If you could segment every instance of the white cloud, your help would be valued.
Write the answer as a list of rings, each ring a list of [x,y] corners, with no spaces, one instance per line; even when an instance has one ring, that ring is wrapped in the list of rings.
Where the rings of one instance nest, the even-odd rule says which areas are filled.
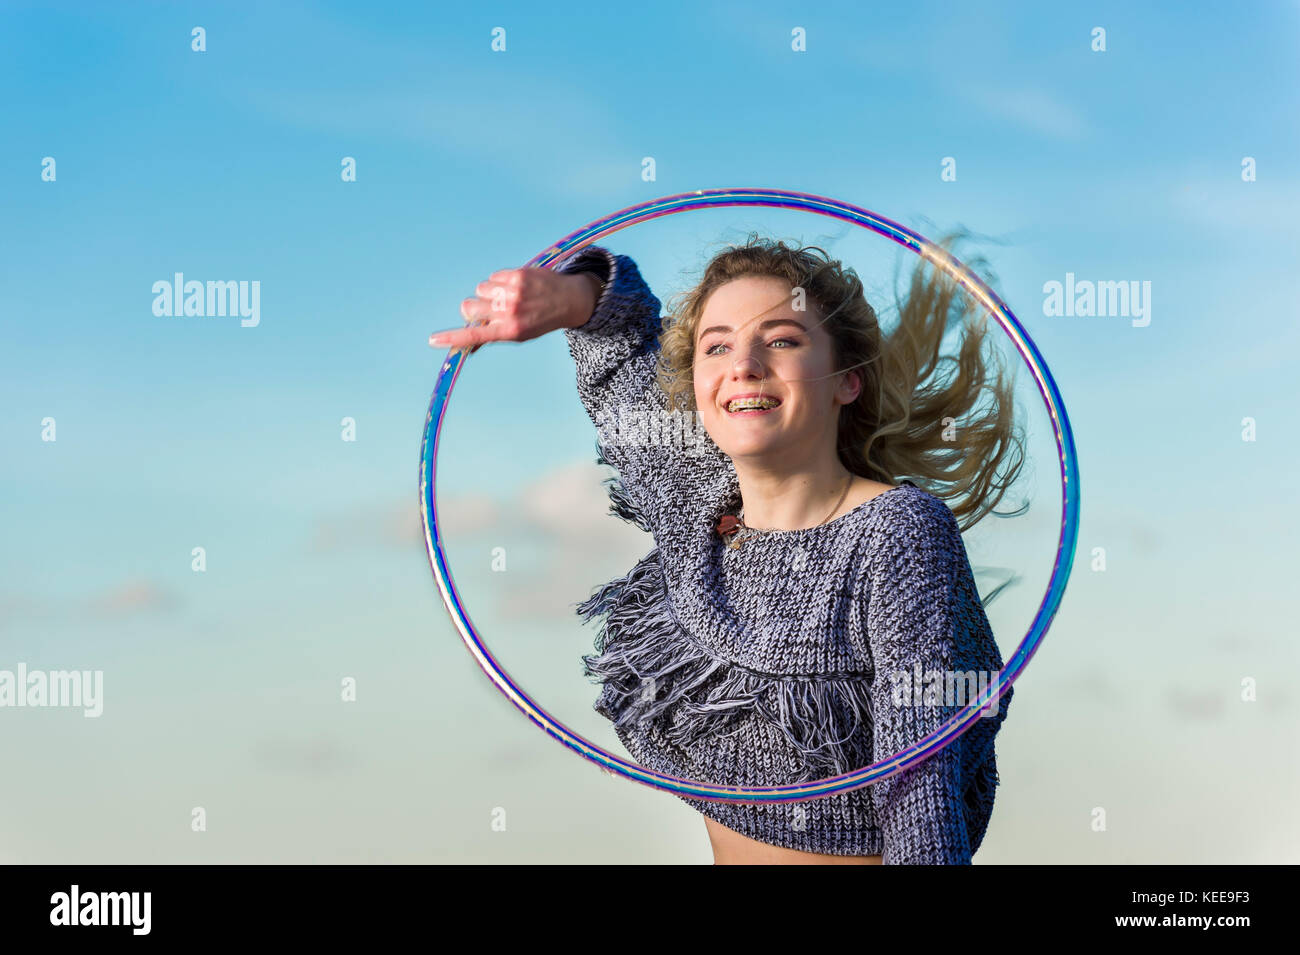
[[[500,505],[490,517],[474,524],[474,535],[490,537],[500,529],[499,539],[506,539],[506,523],[512,524],[512,538],[522,522],[546,559],[543,570],[529,576],[527,585],[517,582],[496,592],[496,609],[507,619],[575,621],[572,604],[586,597],[590,587],[625,573],[654,546],[653,537],[610,513],[610,499],[602,481],[616,473],[610,468],[584,459],[545,472],[519,491],[513,500]],[[449,516],[461,510],[463,502],[476,500],[452,495],[441,506]],[[458,533],[443,527],[449,539]]]
[[[178,603],[174,596],[152,581],[145,579],[131,579],[118,585],[87,602],[86,609],[89,615],[96,618],[119,618],[156,610],[173,609]]]
[[[44,624],[72,622],[80,618],[101,621],[119,620],[151,612],[176,610],[182,601],[173,593],[152,580],[138,577],[124,580],[98,594],[72,600],[39,593],[11,593],[0,596],[0,629],[38,621]]]
[[[991,114],[1051,138],[1070,141],[1080,141],[1090,134],[1088,124],[1071,106],[1059,100],[1050,93],[1040,88],[1022,87],[1017,88],[974,85],[963,85],[956,91],[971,102]]]
[[[1294,238],[1300,229],[1300,185],[1293,181],[1271,179],[1254,182],[1241,181],[1238,167],[1232,166],[1221,177],[1183,178],[1165,195],[1172,210],[1187,222],[1216,229],[1267,233],[1266,238],[1274,240],[1285,236]]]
[[[256,89],[245,94],[252,106],[281,123],[348,137],[387,137],[421,144],[461,157],[475,165],[495,169],[532,188],[568,198],[607,194],[609,189],[640,178],[639,157],[629,156],[626,164],[584,157],[607,157],[625,152],[605,130],[615,127],[615,119],[601,103],[570,87],[538,82],[527,100],[520,99],[507,86],[478,83],[458,89],[453,97],[433,87],[425,93],[384,90],[333,92]],[[536,102],[565,102],[563,110],[539,110]]]

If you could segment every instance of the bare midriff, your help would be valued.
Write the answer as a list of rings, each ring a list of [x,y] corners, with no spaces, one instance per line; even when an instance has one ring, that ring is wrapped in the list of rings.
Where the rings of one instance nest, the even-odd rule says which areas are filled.
[[[752,839],[726,827],[708,817],[703,816],[712,846],[715,865],[738,864],[848,864],[865,865],[882,864],[882,855],[850,856],[815,853],[775,846]]]

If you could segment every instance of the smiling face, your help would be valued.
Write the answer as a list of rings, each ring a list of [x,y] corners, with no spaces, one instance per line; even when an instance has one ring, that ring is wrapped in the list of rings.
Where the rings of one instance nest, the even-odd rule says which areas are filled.
[[[791,285],[785,279],[769,276],[748,276],[723,284],[709,296],[696,331],[693,370],[694,391],[699,418],[718,447],[732,459],[781,470],[783,461],[810,461],[835,452],[840,407],[857,399],[861,383],[857,372],[835,373],[832,340],[811,300],[806,310],[795,311]],[[727,404],[744,395],[759,395],[779,402],[767,410],[728,411]]]

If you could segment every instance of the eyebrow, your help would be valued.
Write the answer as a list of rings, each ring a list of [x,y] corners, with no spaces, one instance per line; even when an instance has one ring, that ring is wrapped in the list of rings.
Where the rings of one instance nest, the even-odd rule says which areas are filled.
[[[759,328],[764,329],[784,324],[788,324],[793,325],[803,331],[808,330],[799,322],[790,318],[781,318],[777,319],[771,319],[760,323]],[[732,327],[725,325],[714,325],[701,331],[699,338],[701,340],[707,335],[713,332],[722,332],[724,333],[732,331]]]

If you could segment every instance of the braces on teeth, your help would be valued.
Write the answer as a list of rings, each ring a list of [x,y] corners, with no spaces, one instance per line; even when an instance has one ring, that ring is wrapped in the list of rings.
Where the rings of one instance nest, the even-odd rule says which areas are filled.
[[[732,411],[758,408],[775,407],[780,403],[776,398],[764,397],[762,398],[748,398],[735,400],[728,403],[727,410]]]

